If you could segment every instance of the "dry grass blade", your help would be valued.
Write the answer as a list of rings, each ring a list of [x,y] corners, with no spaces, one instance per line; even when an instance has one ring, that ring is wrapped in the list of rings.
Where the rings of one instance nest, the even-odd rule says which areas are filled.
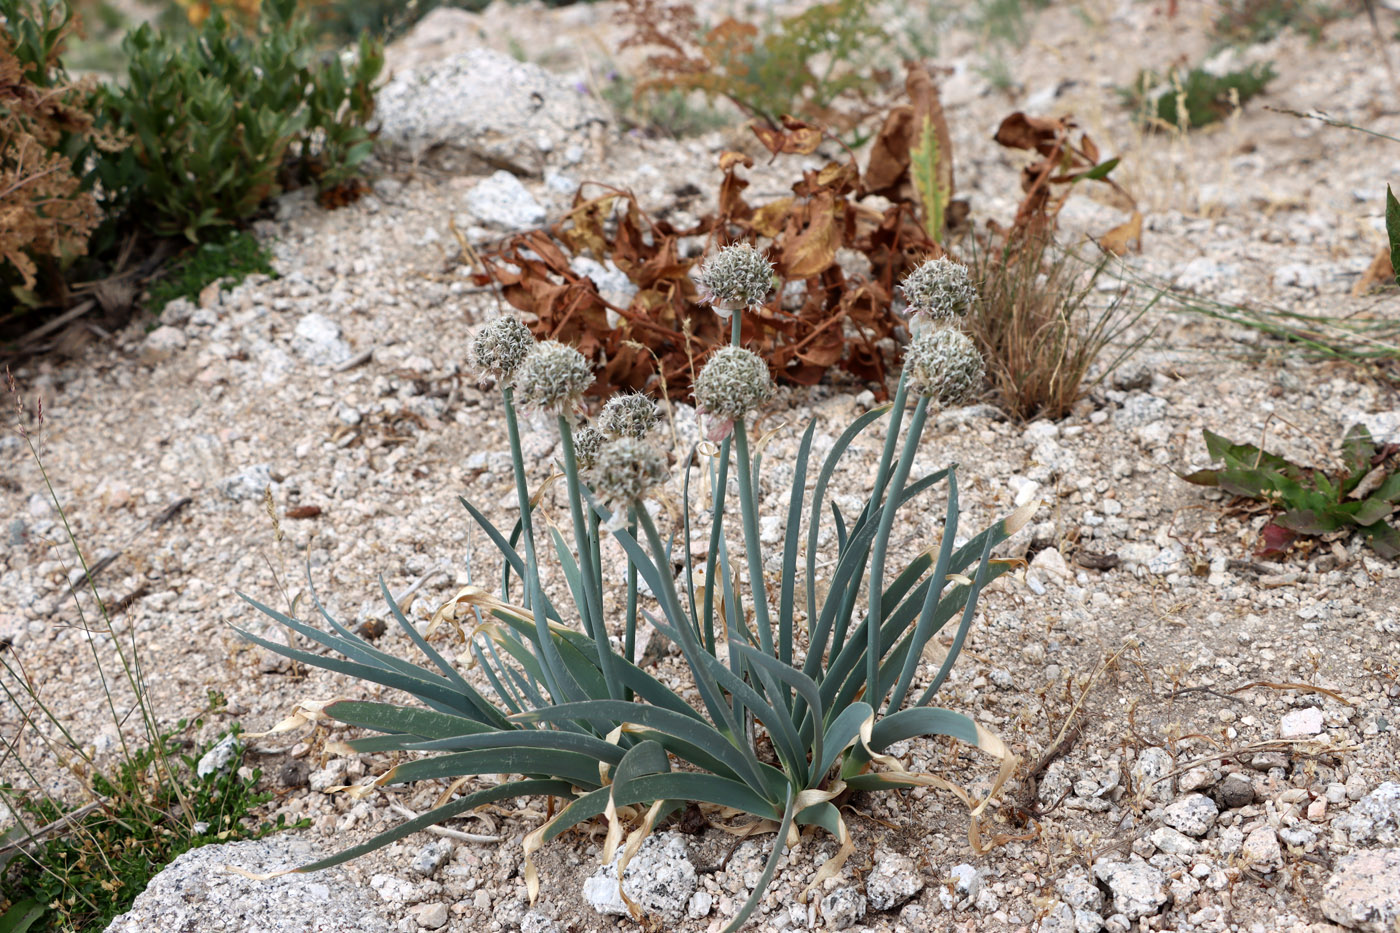
[[[990,378],[1004,409],[1019,419],[1063,417],[1087,388],[1085,381],[1098,356],[1137,323],[1156,299],[1137,306],[1129,305],[1123,288],[1104,295],[1095,288],[1111,260],[1108,254],[1092,265],[1070,250],[1058,247],[1047,233],[979,247],[970,259],[973,276],[978,283],[981,299],[969,314],[968,328],[985,357]],[[1099,381],[1150,336],[1150,331],[1131,340],[1111,359],[1099,367]]]

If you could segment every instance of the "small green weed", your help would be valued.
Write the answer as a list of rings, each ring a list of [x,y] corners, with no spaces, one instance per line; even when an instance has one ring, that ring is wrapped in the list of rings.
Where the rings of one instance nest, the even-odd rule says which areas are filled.
[[[1344,6],[1318,2],[1314,0],[1227,0],[1222,6],[1213,26],[1213,34],[1224,42],[1236,44],[1255,44],[1270,41],[1288,28],[1308,36],[1313,42],[1320,41],[1325,27],[1346,15],[1348,11]]]
[[[1148,71],[1141,72],[1132,86],[1119,89],[1120,98],[1150,126],[1167,129],[1184,129],[1197,128],[1219,121],[1264,91],[1269,83],[1277,76],[1270,62],[1221,75],[1212,74],[1199,67],[1184,73],[1176,69],[1164,76]]]
[[[174,730],[162,735],[163,756],[150,747],[121,762],[111,777],[94,772],[90,788],[102,805],[79,817],[50,798],[30,796],[3,784],[0,794],[17,811],[18,825],[2,841],[23,841],[34,830],[68,817],[73,821],[54,838],[16,857],[12,851],[8,871],[0,882],[0,895],[20,917],[29,914],[28,903],[45,909],[34,930],[83,930],[104,928],[111,919],[127,910],[155,873],[185,851],[208,843],[259,838],[287,827],[283,816],[274,823],[253,824],[253,813],[273,795],[254,790],[262,772],[255,770],[246,778],[237,773],[243,754],[240,746],[227,766],[202,778],[195,773],[200,756],[218,742],[184,755],[189,743],[181,738],[203,724],[198,718],[191,724],[182,719]],[[168,772],[162,761],[174,763],[175,773]]]
[[[217,241],[203,243],[169,265],[161,278],[150,285],[147,306],[150,311],[157,314],[171,301],[181,297],[195,300],[203,289],[211,283],[221,279],[231,279],[234,285],[255,272],[275,276],[269,251],[248,232],[236,232]]]
[[[1224,467],[1178,475],[1196,485],[1219,487],[1239,499],[1265,502],[1275,514],[1262,531],[1262,546],[1256,556],[1274,558],[1282,556],[1298,537],[1331,535],[1354,530],[1364,531],[1373,549],[1385,559],[1400,558],[1400,533],[1387,522],[1400,500],[1400,444],[1388,443],[1377,447],[1366,427],[1354,424],[1342,439],[1342,469],[1331,475],[1322,470],[1302,466],[1250,444],[1234,444],[1208,430],[1203,432],[1211,459],[1224,461]]]
[[[624,130],[663,137],[678,138],[698,135],[730,125],[733,121],[726,115],[701,101],[694,100],[694,95],[680,89],[657,90],[639,95],[636,80],[616,72],[609,72],[599,90],[599,96],[610,106]]]

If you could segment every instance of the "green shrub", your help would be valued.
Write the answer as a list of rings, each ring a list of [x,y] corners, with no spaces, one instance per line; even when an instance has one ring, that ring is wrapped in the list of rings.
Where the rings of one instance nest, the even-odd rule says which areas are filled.
[[[1164,77],[1152,72],[1141,72],[1131,87],[1119,90],[1122,100],[1150,124],[1163,128],[1198,128],[1220,120],[1264,91],[1268,84],[1277,76],[1270,62],[1221,75],[1216,75],[1197,67],[1183,73],[1177,69]]]
[[[206,237],[209,230],[238,224],[254,215],[268,199],[279,194],[287,177],[329,189],[347,181],[370,151],[373,142],[367,125],[373,110],[372,86],[383,66],[382,45],[366,36],[361,40],[355,62],[347,69],[338,56],[318,57],[312,47],[311,21],[295,12],[295,0],[268,0],[254,34],[246,36],[217,12],[204,22],[198,34],[177,41],[145,24],[129,35],[124,46],[129,59],[127,87],[108,91],[109,106],[132,137],[131,154],[140,174],[133,202],[136,214],[157,235],[183,235],[194,243]]]
[[[952,309],[922,309],[941,322],[913,339],[893,405],[869,411],[844,430],[813,474],[814,421],[795,452],[782,552],[771,565],[760,540],[757,491],[762,454],[750,445],[748,418],[773,389],[766,363],[737,345],[742,311],[733,314],[731,344],[713,353],[696,380],[695,394],[718,448],[717,456],[688,456],[680,514],[667,545],[643,499],[666,474],[666,459],[633,430],[647,422],[644,400],[625,397],[595,426],[575,432],[574,407],[592,375],[581,353],[553,341],[536,345],[524,325],[502,317],[477,335],[477,365],[500,378],[520,516],[513,529],[499,529],[465,499],[462,503],[502,554],[500,595],[469,585],[441,607],[425,633],[404,616],[381,581],[389,612],[429,662],[422,667],[389,655],[358,636],[310,598],[329,630],[243,598],[297,635],[330,651],[308,651],[239,631],[243,637],[293,660],[381,685],[408,699],[305,704],[297,721],[327,718],[375,733],[336,746],[349,753],[431,752],[395,765],[376,785],[518,774],[455,798],[365,843],[298,871],[327,868],[490,802],[525,796],[562,797],[554,817],[526,837],[526,881],[532,898],[539,886],[528,854],[573,827],[602,816],[611,826],[603,859],[611,859],[632,812],[624,862],[661,820],[692,805],[750,813],[779,830],[756,888],[725,929],[736,930],[757,906],[794,826],[821,827],[841,845],[807,889],[834,875],[854,848],[840,806],[851,792],[952,785],[935,775],[909,772],[883,750],[896,741],[922,735],[952,736],[999,757],[1003,782],[1016,761],[1004,744],[965,715],[929,706],[965,643],[980,591],[1010,564],[990,559],[991,550],[1028,520],[1034,502],[957,546],[958,488],[952,467],[915,480],[910,474],[930,407],[962,395],[981,363],[967,338],[949,327]],[[521,404],[553,414],[559,431],[572,531],[537,526],[519,438],[517,395]],[[949,489],[942,539],[892,575],[885,570],[894,519],[902,507],[941,482]],[[853,440],[882,418],[888,427],[871,494],[857,515],[844,515],[827,490]],[[720,312],[758,305],[768,284],[739,248],[723,251],[702,272]],[[642,619],[679,646],[688,666],[688,683],[669,687],[637,664],[635,630]],[[434,625],[472,623],[465,655],[489,685],[477,690],[429,641]],[[623,567],[604,563],[600,540],[606,531],[626,554],[624,636],[615,647],[605,625],[605,596],[623,588]],[[541,548],[552,548],[570,602],[554,602],[541,584]],[[919,670],[929,642],[951,621],[957,631],[936,672]],[[689,552],[692,516],[710,512],[709,545],[702,557]],[[741,535],[725,536],[730,467],[736,470]],[[707,504],[691,498],[691,469],[715,492]],[[975,807],[970,834],[975,848],[984,801]],[[739,572],[739,541],[751,585],[741,590]],[[621,424],[628,432],[610,441],[596,437]],[[722,283],[749,283],[732,296]],[[639,600],[638,577],[654,596]]]

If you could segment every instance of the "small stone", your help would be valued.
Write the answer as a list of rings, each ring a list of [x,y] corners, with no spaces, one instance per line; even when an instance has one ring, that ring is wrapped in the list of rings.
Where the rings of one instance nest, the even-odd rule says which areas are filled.
[[[924,883],[913,860],[908,856],[880,849],[876,854],[874,866],[866,878],[866,892],[871,908],[878,911],[890,910],[907,902],[923,889]]]
[[[1231,772],[1225,776],[1218,789],[1218,797],[1220,805],[1227,809],[1239,808],[1253,803],[1255,794],[1252,780],[1245,774],[1238,772]]]
[[[436,930],[446,925],[448,918],[448,907],[441,902],[437,903],[414,905],[409,911],[421,928],[431,930]]]
[[[141,346],[140,361],[146,365],[154,365],[167,361],[188,344],[185,335],[179,328],[167,325],[158,327],[147,335]]]
[[[500,170],[478,183],[466,196],[466,208],[483,223],[508,231],[530,230],[543,224],[547,217],[547,213],[515,175],[508,171]]]
[[[1199,850],[1199,844],[1189,837],[1178,831],[1169,827],[1159,827],[1149,835],[1149,839],[1158,850],[1167,854],[1189,858]]]
[[[1280,288],[1291,287],[1314,292],[1318,291],[1321,286],[1323,279],[1322,274],[1317,267],[1303,263],[1289,263],[1277,267],[1273,276],[1274,286]]]
[[[521,933],[558,933],[558,927],[552,919],[545,915],[536,911],[528,911],[522,918],[520,924]]]
[[[1321,910],[1328,919],[1347,927],[1367,933],[1392,933],[1400,923],[1400,849],[1391,848],[1357,853],[1341,858],[1324,886]]]
[[[689,856],[686,836],[672,832],[648,837],[636,855],[623,870],[622,885],[628,896],[646,912],[675,921],[684,916],[692,896],[697,891],[697,875]],[[583,891],[585,897],[598,913],[625,916],[631,915],[619,891],[617,867],[622,855],[620,850],[610,864],[604,866],[584,882]]]
[[[1265,825],[1254,830],[1245,838],[1241,851],[1241,856],[1248,866],[1257,871],[1266,874],[1279,870],[1283,865],[1282,853],[1278,837],[1272,827]]]
[[[1197,767],[1188,770],[1178,777],[1178,789],[1182,792],[1198,791],[1209,786],[1214,783],[1215,775],[1209,768]]]
[[[1322,733],[1324,726],[1324,719],[1322,710],[1315,707],[1308,707],[1290,712],[1283,717],[1280,727],[1280,736],[1285,739],[1310,737]]]
[[[353,354],[352,347],[341,338],[341,327],[323,315],[313,312],[302,317],[296,325],[291,347],[295,352],[313,365],[332,366],[346,362]]]
[[[1388,847],[1400,846],[1400,783],[1389,781],[1382,784],[1354,804],[1347,813],[1336,820],[1335,826],[1347,835],[1353,845],[1377,844]]]
[[[687,905],[687,916],[692,919],[702,919],[710,914],[713,907],[713,895],[704,889],[695,891]]]
[[[226,498],[236,501],[262,500],[268,486],[272,484],[271,463],[261,463],[250,466],[239,472],[220,479],[217,484],[218,491]]]
[[[1035,555],[1030,564],[1030,569],[1043,575],[1057,578],[1061,582],[1073,580],[1073,574],[1064,558],[1057,548],[1046,548]]]
[[[410,869],[423,877],[430,878],[434,876],[441,867],[451,856],[454,850],[454,845],[450,840],[442,839],[430,843],[423,847],[413,858],[410,864]]]
[[[1089,877],[1086,871],[1081,867],[1076,866],[1056,883],[1056,890],[1065,903],[1076,911],[1100,912],[1104,905],[1104,896],[1102,891]]]
[[[1325,819],[1328,802],[1326,798],[1318,798],[1310,803],[1306,812],[1307,819],[1313,822],[1320,822]]]
[[[228,734],[200,758],[196,766],[196,773],[199,778],[204,778],[225,770],[237,754],[241,746],[235,734]]]
[[[1113,896],[1113,908],[1129,921],[1156,914],[1170,897],[1166,874],[1145,862],[1102,860],[1093,865],[1093,875],[1108,886]]]
[[[1169,826],[1189,836],[1199,837],[1208,832],[1218,816],[1218,808],[1214,801],[1201,794],[1190,794],[1168,806],[1163,815],[1163,821]]]
[[[1171,778],[1166,777],[1173,771],[1173,760],[1169,752],[1163,747],[1151,746],[1140,752],[1130,771],[1137,793],[1146,799],[1165,804],[1171,801],[1174,794]]]
[[[850,886],[837,889],[821,900],[821,913],[829,929],[840,930],[852,927],[864,917],[866,912],[866,897],[855,888]]]

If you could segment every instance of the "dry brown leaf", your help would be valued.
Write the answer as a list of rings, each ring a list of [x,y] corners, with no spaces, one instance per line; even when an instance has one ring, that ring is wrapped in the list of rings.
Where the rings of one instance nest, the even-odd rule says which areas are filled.
[[[1143,218],[1141,212],[1135,210],[1129,220],[1113,228],[1101,236],[1098,240],[1099,244],[1106,250],[1118,256],[1125,255],[1134,243],[1136,252],[1141,252],[1141,238],[1143,223]]]
[[[1359,297],[1367,293],[1374,287],[1389,285],[1395,281],[1396,273],[1392,266],[1389,250],[1382,247],[1371,264],[1354,285],[1351,293],[1353,297]]]

